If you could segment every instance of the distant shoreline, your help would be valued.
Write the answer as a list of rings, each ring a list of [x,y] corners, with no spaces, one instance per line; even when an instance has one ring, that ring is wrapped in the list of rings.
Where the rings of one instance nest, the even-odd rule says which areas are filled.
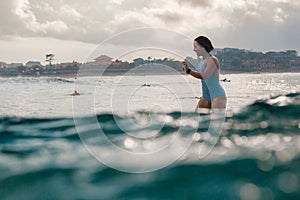
[[[20,76],[22,75],[16,76],[0,76],[0,78],[4,78],[2,79],[9,78],[28,78],[26,77],[35,78],[74,78],[75,80],[75,77],[93,77],[100,76],[94,73],[92,74],[87,74],[78,76],[78,74],[74,75],[36,75]],[[104,73],[106,74],[101,74],[101,76],[159,76],[159,75],[163,76],[168,75],[187,75],[184,73],[170,73],[172,74],[166,73],[147,73],[133,74],[127,73],[129,74],[109,73]],[[292,72],[291,71],[281,72],[247,72],[229,71],[221,70],[221,74],[220,75],[242,74],[282,74],[286,73],[290,74],[295,73],[300,73],[300,71],[296,71]]]
[[[141,58],[136,58],[131,62],[114,59],[106,55],[100,55],[92,61],[87,63],[79,63],[75,61],[66,63],[49,64],[45,66],[41,65],[39,61],[30,61],[23,65],[23,63],[15,63],[7,64],[0,61],[0,77],[14,77],[18,76],[31,77],[75,77],[79,71],[83,76],[94,76],[104,72],[103,76],[118,76],[133,72],[147,74],[159,75],[166,72],[162,70],[150,70],[154,68],[160,69],[160,66],[165,66],[176,71],[176,73],[183,74],[181,61],[170,58],[163,58],[157,59],[149,56],[147,59]],[[222,64],[221,71],[222,74],[242,74],[246,73],[251,74],[278,73],[295,73],[300,72],[300,58],[296,50],[289,50],[277,52],[270,51],[265,53],[252,51],[243,49],[229,48],[215,49],[215,56],[219,59]],[[187,59],[193,62],[197,62],[197,59],[188,56]],[[141,70],[133,70],[135,67],[139,67],[144,66]]]

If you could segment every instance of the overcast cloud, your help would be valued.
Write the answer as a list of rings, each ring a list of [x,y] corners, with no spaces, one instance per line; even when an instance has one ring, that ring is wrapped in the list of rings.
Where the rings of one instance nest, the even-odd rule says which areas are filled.
[[[201,34],[209,36],[216,47],[233,47],[257,50],[261,51],[295,49],[300,51],[300,31],[299,27],[300,21],[300,1],[296,0],[183,0],[170,0],[166,1],[156,0],[112,0],[108,1],[96,0],[88,0],[84,1],[74,0],[0,0],[0,61],[13,61],[35,58],[34,54],[43,51],[59,51],[60,46],[66,47],[70,44],[77,47],[61,55],[61,60],[71,59],[75,55],[74,59],[80,60],[102,41],[115,34],[135,28],[148,27],[162,28],[176,31],[193,38]],[[13,55],[13,52],[22,48],[27,51],[21,55]],[[49,41],[56,41],[57,46],[53,45],[47,46]],[[123,43],[128,46],[129,38]],[[44,55],[41,54],[37,59]]]

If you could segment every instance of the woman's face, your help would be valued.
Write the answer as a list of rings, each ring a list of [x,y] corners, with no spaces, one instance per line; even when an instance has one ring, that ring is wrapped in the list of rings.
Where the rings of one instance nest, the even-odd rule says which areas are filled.
[[[199,45],[198,42],[194,41],[194,45],[193,43],[194,48],[193,51],[195,51],[195,52],[198,57],[203,55],[203,50],[204,48]]]

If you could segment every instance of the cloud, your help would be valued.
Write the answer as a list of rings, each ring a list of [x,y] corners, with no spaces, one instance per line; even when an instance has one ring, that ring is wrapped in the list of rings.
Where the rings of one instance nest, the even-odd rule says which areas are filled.
[[[289,15],[288,14],[284,12],[282,8],[277,8],[274,10],[274,14],[273,19],[277,22],[282,23],[287,19]]]
[[[195,7],[193,6],[200,7],[207,7],[212,6],[213,1],[203,0],[186,0],[182,1],[178,1],[180,5],[181,3],[184,7],[184,5],[189,5]]]
[[[123,5],[121,4],[125,1],[123,0],[110,0],[109,2],[113,4],[119,5]]]
[[[0,20],[0,36],[12,34],[24,29],[21,22],[17,16],[12,11],[15,6],[13,1],[0,1],[0,11],[1,15]]]
[[[46,33],[50,32],[51,33],[60,33],[65,31],[68,30],[68,27],[62,20],[46,21],[44,23],[38,22],[36,17],[34,13],[32,12],[31,7],[28,1],[29,0],[17,0],[15,8],[13,12],[19,17],[19,19],[23,21],[27,30],[38,33],[40,32],[42,33]]]
[[[224,40],[223,45],[230,45],[234,47],[241,47],[250,49],[266,51],[269,50],[273,50],[294,49],[299,50],[300,42],[295,35],[300,34],[299,28],[298,30],[295,25],[300,22],[300,15],[299,11],[300,5],[296,6],[293,1],[283,0],[278,0],[276,2],[269,0],[261,1],[253,0],[249,1],[242,6],[232,10],[232,14],[228,14],[226,15],[229,22],[231,22],[231,29],[224,31],[222,35],[217,36],[220,43]]]
[[[157,0],[146,1],[134,0],[109,0],[111,1],[97,0],[82,1],[76,0],[61,0],[57,1],[47,0],[11,0],[9,1],[0,1],[0,38],[5,38],[8,36],[31,37],[41,37],[54,38],[62,40],[72,40],[96,44],[117,33],[128,30],[141,27],[153,27],[170,29],[183,33],[193,38],[201,34],[209,35],[217,45],[262,49],[273,48],[284,48],[300,46],[297,37],[299,31],[296,24],[300,22],[300,2],[292,0],[189,0],[182,1],[180,0],[165,1]],[[255,45],[252,40],[261,42]],[[287,40],[287,36],[292,37]]]

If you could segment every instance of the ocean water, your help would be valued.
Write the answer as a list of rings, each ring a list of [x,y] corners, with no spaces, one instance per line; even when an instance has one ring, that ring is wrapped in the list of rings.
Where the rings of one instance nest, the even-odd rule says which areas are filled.
[[[0,78],[1,103],[0,112],[0,199],[244,199],[300,199],[300,73],[285,73],[283,74],[230,74],[221,76],[231,81],[222,83],[228,95],[228,107],[226,111],[224,121],[213,118],[211,115],[194,113],[194,108],[201,93],[199,81],[190,77],[178,75],[166,76],[116,76],[65,78],[42,77],[38,78]],[[215,142],[209,133],[210,125],[214,123],[223,127]],[[74,89],[78,90],[80,96],[70,96]]]

